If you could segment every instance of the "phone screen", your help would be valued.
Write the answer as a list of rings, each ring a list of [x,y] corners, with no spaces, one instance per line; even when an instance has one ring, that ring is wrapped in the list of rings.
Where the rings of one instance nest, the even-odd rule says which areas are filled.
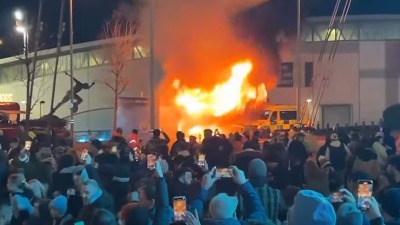
[[[205,166],[205,154],[199,154],[198,161],[198,166]]]
[[[79,222],[75,222],[74,225],[85,225],[84,222],[85,221],[77,221]]]
[[[373,181],[371,180],[360,180],[358,181],[357,204],[358,208],[359,208],[362,210],[368,210],[369,208],[368,204],[365,204],[371,199],[373,190]]]
[[[187,208],[186,202],[186,198],[183,196],[178,196],[173,198],[173,202],[174,218],[175,221],[184,221],[184,216],[186,212]]]
[[[25,141],[25,144],[24,149],[28,151],[30,150],[32,143],[31,141]]]
[[[230,178],[232,177],[231,173],[231,169],[229,168],[218,168],[216,171],[216,177],[219,178]]]
[[[147,167],[149,170],[153,170],[155,169],[156,155],[154,154],[148,154],[147,157]]]

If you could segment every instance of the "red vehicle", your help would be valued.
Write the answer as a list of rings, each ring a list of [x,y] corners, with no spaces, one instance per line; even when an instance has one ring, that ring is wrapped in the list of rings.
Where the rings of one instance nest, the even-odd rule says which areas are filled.
[[[5,133],[3,134],[9,138],[12,138],[17,136],[17,134],[18,126],[20,122],[20,116],[21,114],[25,114],[26,112],[20,110],[20,105],[16,102],[0,102],[0,129]]]

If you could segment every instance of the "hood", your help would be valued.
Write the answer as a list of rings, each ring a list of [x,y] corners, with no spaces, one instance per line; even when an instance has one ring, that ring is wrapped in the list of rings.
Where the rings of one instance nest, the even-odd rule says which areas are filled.
[[[264,161],[258,158],[256,158],[251,161],[249,165],[248,170],[249,177],[255,178],[262,177],[264,178],[267,177],[267,167]]]

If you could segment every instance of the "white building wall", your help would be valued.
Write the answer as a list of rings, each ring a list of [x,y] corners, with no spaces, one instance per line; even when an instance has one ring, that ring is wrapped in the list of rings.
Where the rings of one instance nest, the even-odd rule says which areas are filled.
[[[75,117],[75,131],[102,130],[111,130],[113,121],[113,111],[114,103],[113,92],[103,82],[113,82],[113,76],[108,65],[101,65],[79,69],[74,71],[74,77],[83,83],[97,82],[90,90],[82,90],[78,95],[84,100],[79,106],[79,110]],[[130,60],[126,64],[123,72],[125,77],[129,79],[130,81],[126,89],[121,95],[121,97],[149,97],[149,81],[148,76],[149,66],[149,62],[148,58]],[[48,114],[50,109],[52,77],[52,75],[36,78],[35,87],[34,99],[36,99],[38,88],[44,83],[44,90],[46,90],[43,95],[38,101],[46,101],[42,108],[42,115]],[[23,110],[25,108],[21,103],[25,101],[25,93],[26,89],[21,81],[16,81],[9,83],[0,83],[0,93],[12,93],[14,102],[19,102]],[[58,73],[57,84],[55,95],[55,106],[63,98],[65,94],[70,88],[70,78],[63,73]],[[56,111],[55,115],[61,118],[69,117],[70,113],[69,107],[69,103],[65,103],[60,109]],[[39,118],[39,104],[37,104],[32,112],[32,118]]]

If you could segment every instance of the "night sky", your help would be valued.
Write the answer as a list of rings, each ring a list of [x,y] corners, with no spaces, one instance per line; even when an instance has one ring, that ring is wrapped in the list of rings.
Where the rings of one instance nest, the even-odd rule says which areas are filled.
[[[119,2],[130,0],[74,0],[75,36],[75,42],[78,43],[90,41],[98,39],[103,22],[109,18]],[[15,32],[14,25],[13,11],[17,8],[26,10],[29,20],[33,21],[36,16],[38,4],[39,0],[0,0],[0,39],[4,42],[0,47],[0,58],[16,54],[22,52],[22,37]],[[56,44],[56,38],[59,16],[60,0],[45,0],[44,14],[42,19],[44,23],[43,29],[42,48],[53,48]],[[396,0],[353,0],[353,4],[349,14],[400,14],[400,1]],[[306,12],[307,16],[329,16],[331,13],[336,0],[302,0],[306,7]],[[64,44],[68,43],[68,32],[64,32]],[[291,4],[295,4],[297,0],[288,0]],[[65,19],[68,19],[68,9],[66,8],[66,12]],[[69,29],[67,25],[66,29]]]

